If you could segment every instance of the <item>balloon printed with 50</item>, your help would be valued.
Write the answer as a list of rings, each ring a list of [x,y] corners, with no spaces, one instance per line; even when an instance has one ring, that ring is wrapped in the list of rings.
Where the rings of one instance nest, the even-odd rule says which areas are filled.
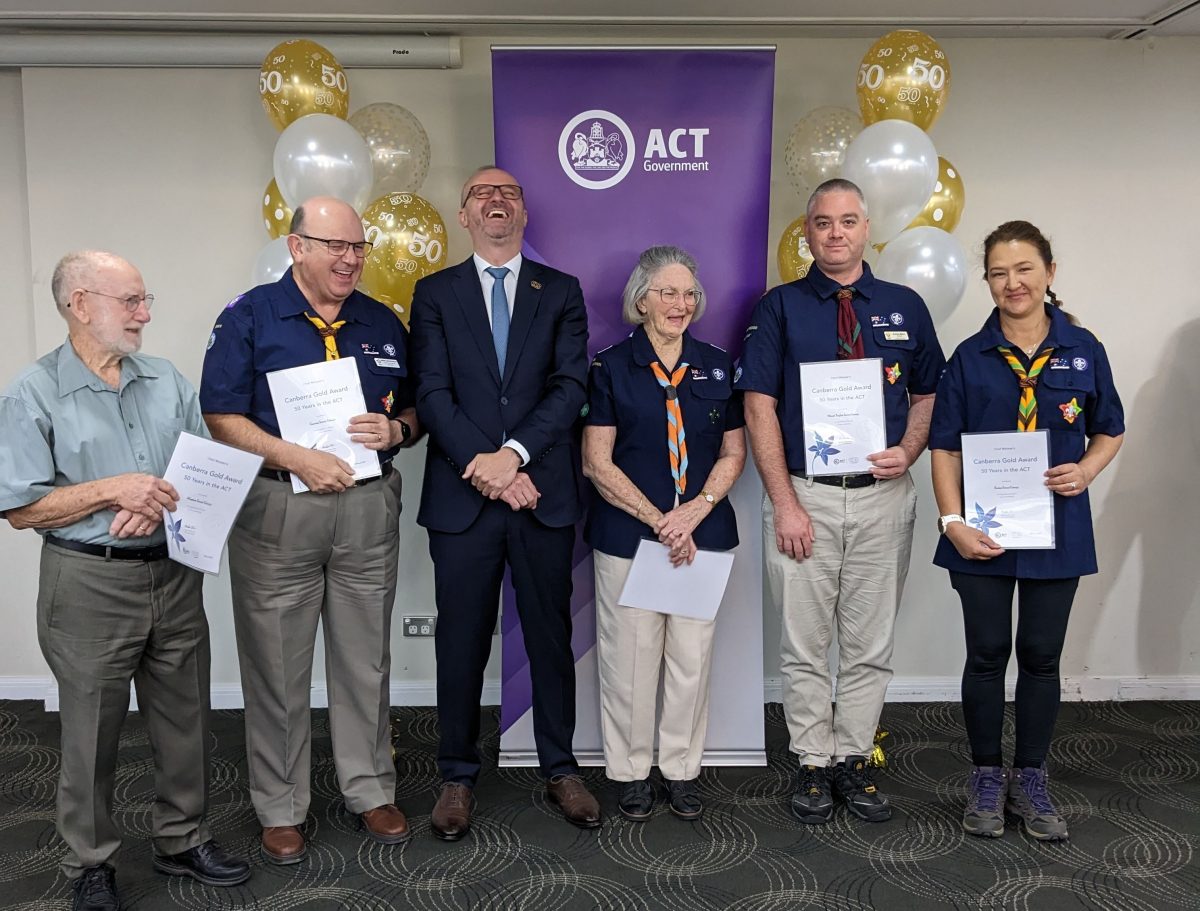
[[[805,216],[801,215],[786,228],[780,240],[777,253],[777,264],[780,277],[783,282],[788,283],[803,277],[809,272],[813,259],[805,235]]]
[[[308,114],[321,113],[344,119],[349,109],[349,93],[346,75],[335,57],[325,47],[306,39],[291,39],[280,44],[270,51],[264,60],[260,72],[259,91],[265,109],[278,130],[282,130],[291,123]]]
[[[366,240],[374,245],[364,264],[360,285],[363,291],[388,306],[407,328],[409,324],[414,286],[419,279],[443,268],[448,257],[445,224],[434,206],[416,194],[394,193],[374,201],[362,214]]]
[[[858,73],[857,95],[864,124],[869,125],[888,119],[900,119],[914,124],[927,131],[940,114],[947,101],[951,82],[949,62],[939,44],[927,34],[913,30],[897,30],[884,35],[864,55]]]

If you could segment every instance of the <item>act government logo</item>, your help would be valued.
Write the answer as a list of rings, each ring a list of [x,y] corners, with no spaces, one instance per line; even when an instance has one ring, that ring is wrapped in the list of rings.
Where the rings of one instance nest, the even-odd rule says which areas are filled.
[[[560,163],[567,176],[576,184],[587,189],[598,190],[607,189],[621,182],[631,169],[636,152],[632,131],[622,119],[609,111],[595,109],[582,112],[567,122],[560,135],[558,149]]]

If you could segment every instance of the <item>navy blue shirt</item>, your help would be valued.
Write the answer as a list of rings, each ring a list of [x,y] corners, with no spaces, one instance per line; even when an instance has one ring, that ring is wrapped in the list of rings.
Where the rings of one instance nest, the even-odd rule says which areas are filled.
[[[280,436],[267,378],[269,372],[325,361],[325,342],[305,316],[306,312],[315,313],[297,285],[290,268],[278,282],[259,286],[232,300],[216,319],[204,360],[199,397],[203,413],[242,414],[269,434]],[[346,321],[334,337],[341,357],[356,359],[368,413],[383,413],[393,418],[414,402],[408,375],[408,332],[386,306],[355,290],[344,302],[337,319]],[[397,449],[379,453],[382,462],[392,457]]]
[[[799,364],[837,360],[837,292],[841,286],[814,266],[800,280],[771,289],[757,304],[745,337],[744,351],[735,374],[735,389],[762,393],[776,398],[788,470],[802,475],[806,469]],[[906,431],[910,394],[934,394],[945,361],[929,312],[920,296],[907,287],[876,279],[865,262],[862,275],[854,284],[853,306],[860,322],[865,358],[881,357],[884,371],[884,402],[888,448],[898,444]]]
[[[612,461],[663,514],[674,508],[675,492],[668,451],[665,394],[649,365],[658,359],[644,328],[639,325],[627,339],[598,353],[590,367],[587,424],[617,427]],[[740,395],[733,391],[730,356],[720,348],[698,341],[685,331],[680,362],[689,364],[678,390],[688,457],[687,484],[679,502],[688,502],[700,493],[719,455],[725,432],[745,426]],[[657,538],[650,526],[607,502],[594,488],[584,539],[600,552],[619,557],[633,558],[642,537]],[[697,547],[712,550],[728,550],[739,544],[735,517],[728,498],[722,498],[692,534]]]
[[[1115,388],[1106,352],[1094,335],[1080,327],[1072,326],[1062,311],[1047,306],[1051,326],[1044,346],[1055,350],[1037,380],[1037,428],[1048,430],[1051,466],[1078,462],[1085,453],[1087,438],[1094,434],[1117,436],[1124,432],[1123,408]],[[1020,390],[1016,375],[997,348],[1005,344],[1029,367],[1029,359],[1005,339],[995,309],[980,331],[960,344],[952,356],[937,390],[929,448],[961,452],[961,433],[1016,430]],[[1054,496],[1055,520],[1055,548],[1044,550],[1011,550],[986,561],[963,560],[948,538],[941,538],[933,563],[956,572],[1038,579],[1069,578],[1097,572],[1089,496],[1087,490],[1075,497]]]

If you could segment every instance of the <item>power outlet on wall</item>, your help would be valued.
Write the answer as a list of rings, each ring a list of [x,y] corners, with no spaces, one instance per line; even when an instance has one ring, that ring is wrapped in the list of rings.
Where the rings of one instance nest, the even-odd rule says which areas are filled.
[[[436,624],[436,617],[412,617],[404,616],[402,623],[404,637],[434,637]]]

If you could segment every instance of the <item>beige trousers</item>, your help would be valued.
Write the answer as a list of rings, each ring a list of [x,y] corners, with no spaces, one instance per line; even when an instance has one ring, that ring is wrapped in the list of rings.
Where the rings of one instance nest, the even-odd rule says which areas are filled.
[[[390,741],[390,641],[392,609],[396,591],[401,478],[394,470],[387,478],[337,494],[293,494],[289,483],[259,478],[254,483],[229,540],[232,601],[245,706],[247,762],[252,803],[263,827],[302,824],[310,806],[311,676],[317,624],[321,622],[324,637],[330,732],[337,778],[348,810],[356,814],[395,801],[395,774]]]
[[[654,752],[656,709],[660,672],[663,680],[662,710],[658,725],[658,764],[663,777],[670,780],[691,780],[699,776],[708,720],[709,682],[715,623],[620,606],[617,602],[633,561],[594,551],[594,567],[603,744],[608,778],[624,782],[645,779],[650,773]]]
[[[782,614],[781,664],[784,709],[790,734],[790,747],[801,763],[825,766],[851,755],[869,756],[889,680],[895,622],[910,561],[916,499],[912,478],[908,475],[861,489],[844,489],[793,477],[793,488],[813,522],[815,539],[812,557],[798,562],[779,552],[775,542],[774,511],[768,496],[763,499],[763,553],[769,589]],[[828,656],[834,628],[838,635],[837,703],[832,706],[832,679]]]

